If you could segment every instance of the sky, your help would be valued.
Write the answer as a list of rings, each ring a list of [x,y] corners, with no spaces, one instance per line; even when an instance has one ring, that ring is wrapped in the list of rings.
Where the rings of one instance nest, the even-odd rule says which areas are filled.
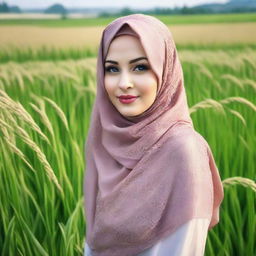
[[[87,0],[3,0],[9,5],[16,5],[22,8],[44,8],[56,3],[62,4],[66,7],[82,7],[86,8],[93,7],[118,7],[143,8],[148,9],[146,8],[161,7],[167,7],[171,8],[175,7],[180,7],[185,5],[188,6],[193,6],[198,4],[207,3],[224,3],[229,1],[227,0],[160,0],[162,1],[156,0],[120,0],[116,1],[112,0],[97,0],[91,1]],[[0,3],[4,1],[0,0]]]

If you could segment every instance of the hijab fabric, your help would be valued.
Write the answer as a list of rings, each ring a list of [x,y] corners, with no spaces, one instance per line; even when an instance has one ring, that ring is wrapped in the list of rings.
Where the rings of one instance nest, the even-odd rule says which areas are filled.
[[[180,226],[193,218],[207,218],[211,221],[208,230],[214,227],[219,221],[219,208],[224,196],[224,192],[219,173],[210,148],[207,142],[199,133],[195,131],[190,117],[184,85],[183,74],[173,37],[167,26],[155,17],[142,14],[134,14],[118,18],[109,24],[103,31],[98,53],[97,64],[97,92],[91,115],[91,120],[85,148],[86,164],[86,169],[84,177],[84,190],[86,225],[86,241],[95,256],[133,256],[151,247],[160,240],[170,235]],[[104,64],[111,41],[116,37],[126,34],[135,36],[139,39],[146,53],[150,65],[157,77],[158,87],[155,101],[146,111],[139,115],[127,119],[121,115],[109,99],[104,86]]]

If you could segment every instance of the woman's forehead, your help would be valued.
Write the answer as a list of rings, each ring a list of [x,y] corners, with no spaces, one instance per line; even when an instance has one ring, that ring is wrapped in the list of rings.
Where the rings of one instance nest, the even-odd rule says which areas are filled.
[[[110,44],[107,54],[107,57],[113,57],[120,58],[123,56],[127,56],[138,57],[137,55],[145,56],[146,54],[144,49],[139,39],[135,37],[127,35],[123,35],[115,38],[114,39]]]

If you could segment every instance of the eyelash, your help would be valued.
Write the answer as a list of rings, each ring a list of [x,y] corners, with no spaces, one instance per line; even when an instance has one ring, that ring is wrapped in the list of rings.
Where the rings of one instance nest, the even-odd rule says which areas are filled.
[[[144,71],[149,69],[149,66],[148,66],[144,64],[140,64],[136,66],[135,67],[135,68],[139,67],[143,67],[145,69],[143,70],[138,70],[140,71]],[[107,66],[109,67],[105,67],[105,71],[110,73],[114,73],[110,71],[112,68],[117,68],[114,66]]]

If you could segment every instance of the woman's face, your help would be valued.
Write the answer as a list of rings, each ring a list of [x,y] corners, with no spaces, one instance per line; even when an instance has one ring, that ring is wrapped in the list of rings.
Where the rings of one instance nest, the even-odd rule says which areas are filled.
[[[150,66],[143,48],[138,38],[128,35],[122,35],[117,37],[111,42],[104,65],[105,73],[104,79],[106,91],[107,91],[109,98],[112,103],[121,114],[127,118],[128,117],[136,116],[147,110],[153,103],[156,97],[157,91],[157,78]],[[132,95],[137,97],[132,103],[128,103],[121,102],[119,98],[122,95]]]

